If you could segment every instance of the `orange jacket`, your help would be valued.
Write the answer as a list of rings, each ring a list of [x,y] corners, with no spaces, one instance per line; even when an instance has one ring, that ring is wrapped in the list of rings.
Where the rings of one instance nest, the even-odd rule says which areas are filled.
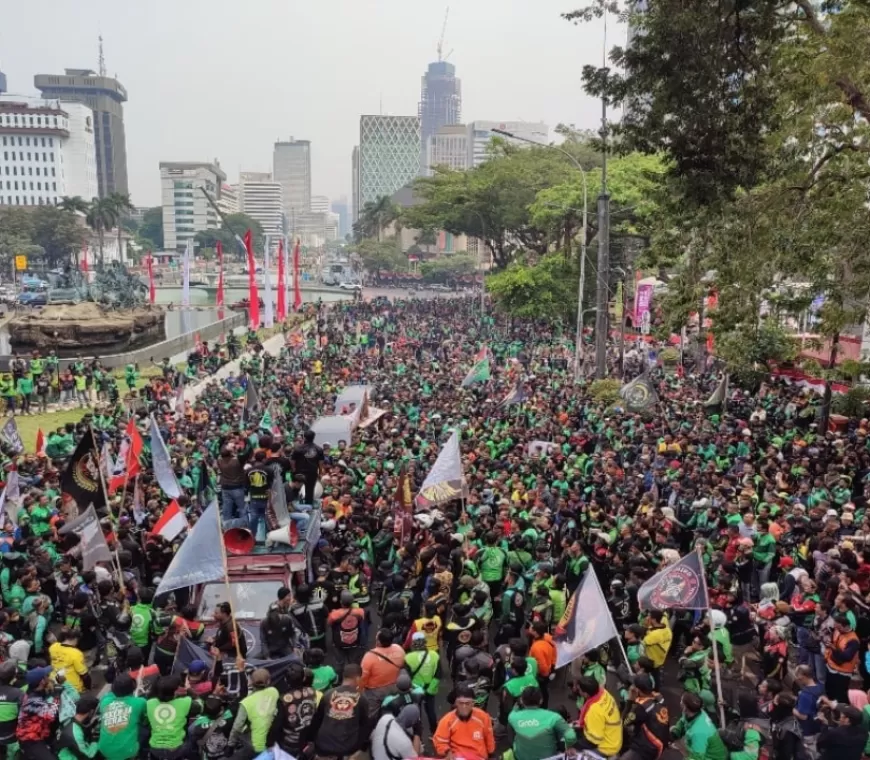
[[[833,633],[831,646],[826,648],[825,659],[827,666],[834,671],[842,674],[851,675],[856,671],[860,654],[860,642],[856,634],[852,630],[844,633]]]
[[[439,721],[437,729],[433,737],[434,748],[437,755],[442,756],[450,752],[455,756],[473,760],[485,760],[495,752],[495,742],[492,721],[489,715],[479,708],[473,708],[471,718],[466,721],[460,720],[455,710],[448,713]]]
[[[530,651],[530,656],[534,658],[538,665],[538,675],[545,678],[550,675],[556,664],[556,647],[550,634],[545,634],[542,638],[537,639],[531,644]]]

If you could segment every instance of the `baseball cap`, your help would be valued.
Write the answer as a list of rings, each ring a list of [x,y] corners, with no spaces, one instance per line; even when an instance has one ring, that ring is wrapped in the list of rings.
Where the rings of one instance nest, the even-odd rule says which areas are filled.
[[[29,688],[34,688],[38,687],[40,683],[51,675],[52,671],[52,667],[38,667],[27,671],[25,679]]]
[[[192,661],[188,667],[188,673],[196,675],[208,671],[208,665],[204,661],[196,659]]]

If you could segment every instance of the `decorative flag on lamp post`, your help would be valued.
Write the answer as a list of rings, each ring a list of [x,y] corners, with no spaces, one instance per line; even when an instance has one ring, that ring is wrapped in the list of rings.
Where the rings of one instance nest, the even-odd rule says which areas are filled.
[[[217,240],[216,247],[216,251],[219,269],[218,277],[216,301],[216,305],[220,307],[224,306],[224,279],[223,256],[222,242]]]
[[[268,235],[265,239],[264,266],[264,303],[265,307],[264,320],[264,327],[269,328],[274,327],[274,319],[270,267],[271,263],[270,258],[270,249],[271,241]]]
[[[259,294],[256,279],[256,268],[252,243],[252,231],[248,228],[244,238],[244,245],[247,255],[247,261],[249,277],[249,317],[251,329],[256,330],[260,327],[259,302]]]
[[[302,306],[302,299],[300,277],[300,250],[299,241],[297,237],[294,248],[293,257],[294,281],[294,303],[293,305],[294,311],[299,311]]]
[[[278,268],[277,313],[277,318],[279,322],[283,322],[286,318],[286,293],[285,270],[285,248],[283,238],[280,238],[278,248]]]
[[[156,300],[156,291],[153,267],[153,256],[151,251],[149,250],[146,260],[149,283],[149,303],[153,305]]]

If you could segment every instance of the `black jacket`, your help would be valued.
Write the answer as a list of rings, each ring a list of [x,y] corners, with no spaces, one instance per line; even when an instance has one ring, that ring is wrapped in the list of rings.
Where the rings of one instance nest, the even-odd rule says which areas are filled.
[[[868,735],[868,729],[862,725],[851,726],[823,726],[817,744],[820,755],[820,760],[861,760]]]

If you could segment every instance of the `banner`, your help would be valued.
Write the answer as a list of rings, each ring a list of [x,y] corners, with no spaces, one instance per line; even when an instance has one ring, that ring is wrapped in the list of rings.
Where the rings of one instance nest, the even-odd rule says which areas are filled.
[[[84,570],[91,570],[99,562],[112,561],[112,554],[103,535],[96,512],[91,505],[83,514],[63,526],[58,532],[62,535],[73,533],[79,537]]]
[[[727,400],[728,382],[728,377],[726,372],[721,379],[717,387],[705,403],[705,410],[707,414],[721,414],[725,409]]]
[[[633,323],[636,328],[640,328],[643,333],[648,335],[651,316],[651,306],[653,295],[654,287],[652,283],[645,283],[636,285],[635,304],[635,310]]]
[[[224,271],[223,250],[221,241],[216,241],[216,253],[218,261],[218,269],[219,267],[216,300],[216,306],[220,307],[224,306]]]
[[[455,499],[464,498],[467,493],[467,487],[463,474],[458,432],[454,430],[439,454],[432,468],[428,474],[415,500],[417,505],[422,508],[431,508]]]
[[[0,439],[13,453],[18,454],[23,453],[25,448],[17,427],[17,425],[14,417],[10,417],[0,431]]]
[[[284,322],[287,316],[286,309],[286,252],[283,236],[279,241],[277,256],[278,272],[277,295],[277,321]]]
[[[293,305],[294,311],[299,311],[302,306],[301,281],[300,245],[298,238],[294,248],[293,256],[294,284],[294,301]]]
[[[270,266],[271,268],[270,251],[270,246],[271,242],[269,236],[265,236],[264,267],[264,327],[269,328],[274,327],[274,318],[272,296],[271,277]]]
[[[249,284],[249,320],[251,329],[256,330],[260,328],[259,295],[256,279],[256,265],[253,252],[252,232],[249,228],[244,237],[243,246],[247,255],[247,261]]]
[[[105,507],[105,496],[100,478],[99,463],[99,457],[93,433],[89,430],[80,441],[67,466],[61,477],[61,491],[75,501],[80,511],[87,509],[88,505],[94,505],[97,509]]]
[[[175,476],[170,455],[161,435],[156,419],[152,413],[150,417],[151,423],[150,436],[153,471],[158,482],[163,491],[171,498],[176,499],[182,495],[182,491]]]
[[[146,260],[149,283],[149,303],[153,305],[156,300],[156,291],[153,266],[153,256],[151,251],[149,250]]]
[[[586,571],[581,583],[571,598],[560,620],[553,630],[553,638],[556,648],[556,668],[564,666],[586,653],[619,636],[593,567],[589,567]]]
[[[692,552],[676,563],[659,572],[643,584],[638,591],[638,602],[641,610],[668,610],[672,609],[701,610],[710,607],[704,576],[704,570],[700,555],[696,552]]]
[[[514,387],[507,393],[500,403],[501,406],[507,406],[524,403],[528,399],[528,395],[524,390],[522,382],[518,380]]]
[[[174,556],[159,585],[155,592],[155,596],[183,587],[187,587],[222,579],[226,573],[223,557],[223,537],[220,525],[217,502],[213,501],[192,528]]]

